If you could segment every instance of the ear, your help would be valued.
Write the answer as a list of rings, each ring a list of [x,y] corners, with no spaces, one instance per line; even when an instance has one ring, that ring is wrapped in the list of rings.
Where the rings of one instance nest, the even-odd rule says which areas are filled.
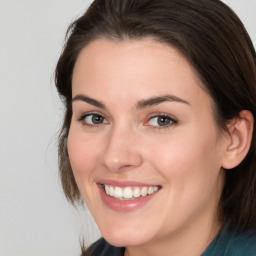
[[[229,137],[225,153],[222,162],[222,167],[226,169],[231,169],[235,167],[241,163],[246,156],[250,148],[252,137],[253,132],[254,120],[253,116],[251,112],[247,110],[244,110],[239,113],[239,116],[233,119],[228,125]]]

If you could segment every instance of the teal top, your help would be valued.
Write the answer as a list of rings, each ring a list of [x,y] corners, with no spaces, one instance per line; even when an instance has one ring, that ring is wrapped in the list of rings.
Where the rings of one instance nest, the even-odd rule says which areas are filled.
[[[249,231],[243,232],[239,232],[235,231],[228,227],[227,227],[222,230],[222,231],[213,241],[202,255],[203,256],[256,256],[256,235]]]
[[[235,231],[228,227],[225,227],[222,231],[213,241],[206,250],[201,256],[256,256],[256,235],[249,231],[243,232],[239,232]],[[125,248],[119,247],[115,247],[109,244],[102,238],[96,242],[92,245],[91,250],[89,256],[123,256]]]

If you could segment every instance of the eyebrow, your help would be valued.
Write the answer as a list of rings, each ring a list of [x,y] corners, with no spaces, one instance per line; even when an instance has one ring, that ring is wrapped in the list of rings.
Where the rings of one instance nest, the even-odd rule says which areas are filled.
[[[190,105],[190,103],[185,100],[173,95],[166,95],[162,96],[157,96],[146,99],[143,99],[139,101],[138,102],[136,105],[136,109],[143,109],[148,107],[157,105],[164,102],[176,102],[185,104]],[[77,101],[82,101],[94,106],[104,109],[106,109],[106,106],[100,101],[94,99],[82,94],[77,94],[72,100],[72,102]]]
[[[76,95],[72,100],[72,102],[81,100],[82,101],[83,101],[94,106],[104,109],[106,109],[105,105],[101,102],[99,101],[84,95],[80,94]]]
[[[157,105],[161,103],[169,101],[170,102],[176,102],[185,104],[190,105],[190,103],[185,100],[173,95],[163,95],[165,96],[160,96],[152,97],[148,99],[144,99],[139,101],[136,106],[137,109],[143,109],[148,107]]]

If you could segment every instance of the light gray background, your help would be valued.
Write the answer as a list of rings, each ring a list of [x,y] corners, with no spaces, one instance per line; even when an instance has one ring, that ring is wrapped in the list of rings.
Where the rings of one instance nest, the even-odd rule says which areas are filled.
[[[62,48],[65,31],[69,23],[82,13],[91,1],[81,0],[0,0],[0,256],[79,256],[79,239],[83,233],[87,234],[86,239],[88,244],[99,236],[91,218],[86,210],[76,210],[67,203],[63,195],[58,177],[56,146],[57,142],[56,135],[61,123],[62,113],[62,106],[55,91],[53,75],[55,65]],[[225,2],[235,10],[243,21],[256,46],[256,0],[226,0]]]

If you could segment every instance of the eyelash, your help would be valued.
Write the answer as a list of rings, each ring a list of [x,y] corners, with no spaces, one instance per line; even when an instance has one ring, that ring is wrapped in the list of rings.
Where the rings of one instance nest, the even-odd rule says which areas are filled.
[[[90,127],[98,127],[100,125],[108,123],[109,122],[104,122],[104,121],[108,121],[100,114],[94,113],[90,113],[88,114],[83,115],[77,120],[80,122],[84,125]],[[86,117],[87,118],[91,116],[92,118],[94,117],[98,117],[103,119],[103,121],[102,123],[95,124],[91,124],[85,121]]]
[[[169,115],[164,113],[160,113],[162,114],[155,114],[155,115],[150,117],[147,122],[146,121],[146,126],[150,126],[154,128],[155,129],[165,129],[172,128],[170,127],[178,124],[178,120],[175,119]],[[151,120],[155,118],[164,118],[168,119],[170,123],[167,124],[162,126],[161,125],[155,126],[157,125],[147,125],[150,121]]]
[[[150,126],[155,129],[165,129],[178,124],[178,120],[175,119],[169,115],[164,113],[160,114],[155,114],[155,115],[150,117],[144,124],[146,126]],[[82,115],[78,120],[80,123],[81,121],[83,125],[90,127],[98,127],[103,124],[108,124],[108,121],[100,114],[94,113],[90,113],[88,114]],[[149,121],[155,118],[164,118],[168,119],[170,123],[160,126],[162,125],[151,125],[147,124],[147,123],[151,122]],[[87,118],[91,116],[93,119],[93,117],[97,117],[102,119],[104,121],[97,124],[91,124],[85,121],[86,117]]]

